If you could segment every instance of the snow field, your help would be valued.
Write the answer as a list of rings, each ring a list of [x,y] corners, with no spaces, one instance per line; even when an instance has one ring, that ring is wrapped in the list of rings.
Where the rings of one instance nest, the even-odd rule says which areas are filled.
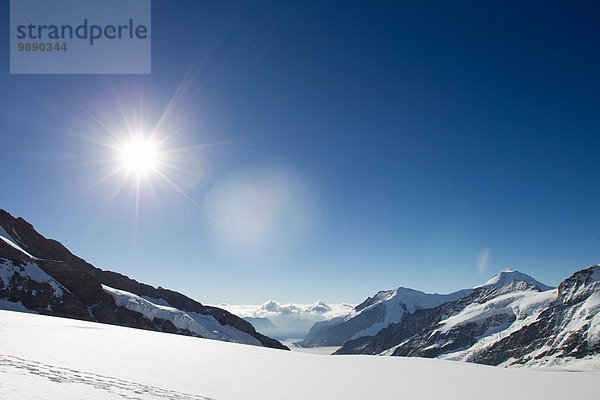
[[[524,398],[549,400],[566,398],[595,399],[600,390],[600,372],[571,373],[562,371],[527,369],[508,369],[442,360],[392,357],[354,356],[328,356],[284,351],[73,320],[0,310],[0,391],[6,399],[123,399],[245,400],[366,399],[497,399]]]

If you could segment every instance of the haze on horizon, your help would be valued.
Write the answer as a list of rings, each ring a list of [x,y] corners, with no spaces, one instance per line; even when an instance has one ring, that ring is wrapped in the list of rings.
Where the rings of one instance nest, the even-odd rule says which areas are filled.
[[[600,75],[600,4],[593,2],[494,3],[471,1],[459,8],[449,2],[384,2],[374,6],[364,2],[226,2],[153,0],[151,76],[87,75],[9,75],[8,50],[0,53],[0,151],[0,207],[31,222],[45,236],[55,239],[99,268],[114,270],[141,281],[174,289],[207,304],[260,304],[270,299],[285,303],[357,303],[379,290],[403,286],[430,292],[446,293],[481,284],[501,269],[510,266],[553,286],[576,271],[600,261],[600,169],[596,162],[600,149]],[[0,12],[4,27],[9,23],[9,2],[2,2]],[[8,48],[8,36],[0,36],[0,46]]]

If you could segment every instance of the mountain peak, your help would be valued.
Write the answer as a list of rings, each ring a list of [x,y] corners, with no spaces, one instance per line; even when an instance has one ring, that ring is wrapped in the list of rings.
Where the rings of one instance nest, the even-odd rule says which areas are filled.
[[[514,272],[518,273],[520,272],[516,270],[511,268],[504,268],[506,269],[502,269],[499,274],[505,274],[516,273]]]
[[[517,281],[524,282],[528,284],[537,286],[541,291],[545,291],[553,288],[540,282],[535,279],[531,276],[514,269],[510,268],[503,269],[489,280],[483,284],[475,287],[475,288],[496,287],[500,287],[505,285],[513,281]]]

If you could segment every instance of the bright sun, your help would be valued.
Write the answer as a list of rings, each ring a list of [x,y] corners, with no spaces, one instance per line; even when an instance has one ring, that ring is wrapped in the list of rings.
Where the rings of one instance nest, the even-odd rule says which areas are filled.
[[[144,174],[151,172],[157,168],[158,160],[158,154],[156,146],[148,140],[140,139],[134,139],[124,145],[120,150],[121,162],[124,169],[131,173]]]

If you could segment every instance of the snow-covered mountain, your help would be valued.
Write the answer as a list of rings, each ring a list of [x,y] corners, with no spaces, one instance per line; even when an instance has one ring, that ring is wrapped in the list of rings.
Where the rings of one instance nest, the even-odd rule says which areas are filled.
[[[145,329],[283,349],[288,349],[277,341],[257,332],[250,323],[218,307],[206,306],[177,292],[160,287],[156,288],[136,281],[118,273],[99,269],[73,254],[57,241],[48,239],[39,234],[31,225],[21,218],[16,218],[0,209],[0,309],[24,310],[38,313]]]
[[[470,296],[475,291],[482,288],[493,289],[494,294],[499,290],[510,291],[521,285],[528,285],[544,291],[552,288],[536,280],[530,276],[511,269],[505,269],[485,283],[472,289],[465,289],[449,294],[431,294],[412,289],[401,287],[394,290],[380,291],[357,306],[346,316],[316,323],[300,344],[305,347],[326,346],[341,346],[348,341],[375,335],[391,324],[400,322],[406,316],[412,314],[418,310],[429,309]]]
[[[477,286],[470,295],[432,308],[418,310],[396,323],[392,324],[374,335],[362,337],[345,343],[337,354],[354,354],[358,353],[377,354],[384,352],[388,354],[429,357],[434,357],[472,345],[478,336],[503,330],[516,320],[514,309],[519,309],[521,316],[524,311],[518,307],[522,298],[530,299],[533,294],[545,293],[545,296],[538,296],[528,304],[533,308],[539,302],[549,301],[556,294],[551,291],[541,292],[537,286],[521,281],[508,281],[500,278],[507,272],[503,271],[492,279],[496,283]]]
[[[593,359],[596,364],[600,363],[600,266],[594,266],[578,272],[561,283],[558,289],[540,290],[541,284],[515,271],[505,270],[485,284],[475,288],[471,295],[427,310],[419,310],[373,335],[346,342],[336,354],[379,354],[449,359],[496,365],[548,365],[553,366],[578,362],[582,359]],[[506,279],[508,275],[515,279]]]
[[[375,334],[392,323],[400,321],[406,314],[410,314],[420,309],[432,308],[441,304],[461,298],[470,294],[473,290],[469,289],[459,291],[449,294],[430,294],[407,288],[400,287],[394,290],[380,291],[357,306],[346,315],[329,320],[315,323],[306,336],[299,344],[305,347],[330,346],[342,346],[346,341]]]

